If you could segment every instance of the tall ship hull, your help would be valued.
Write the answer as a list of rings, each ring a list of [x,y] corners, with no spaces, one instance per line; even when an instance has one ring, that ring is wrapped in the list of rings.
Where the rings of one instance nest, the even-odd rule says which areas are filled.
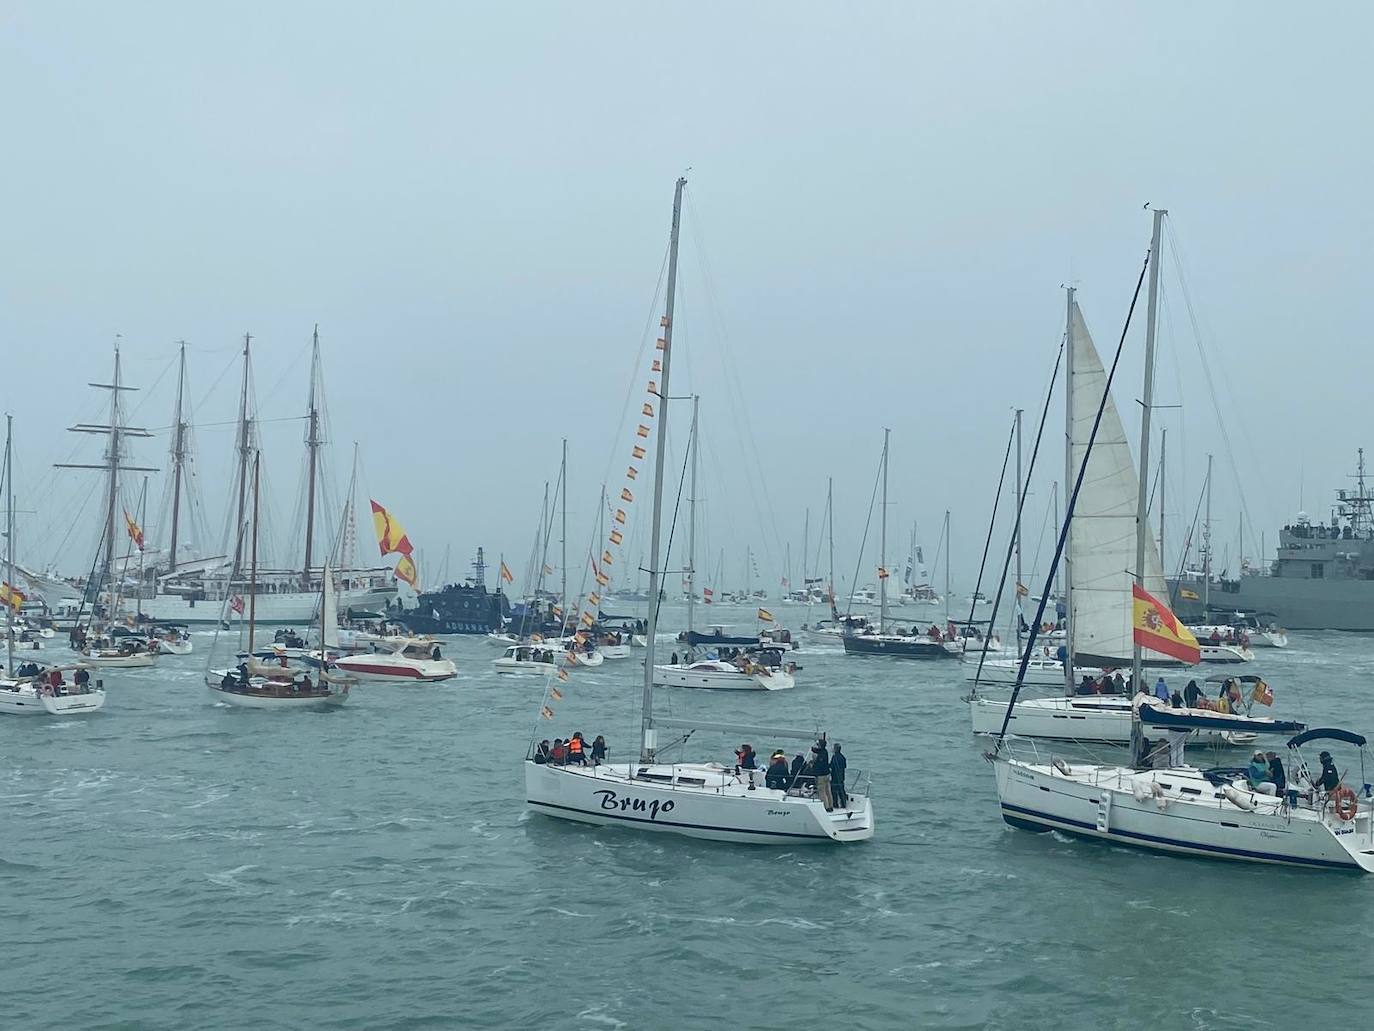
[[[190,626],[213,626],[234,615],[225,611],[224,599],[199,598],[170,594],[161,594],[127,603],[152,621],[178,623]],[[260,625],[308,625],[316,619],[319,603],[319,592],[292,591],[279,593],[259,593],[256,598],[255,620]],[[341,606],[360,609],[383,609],[394,603],[397,593],[396,587],[376,586],[359,589],[342,589],[338,591]]]

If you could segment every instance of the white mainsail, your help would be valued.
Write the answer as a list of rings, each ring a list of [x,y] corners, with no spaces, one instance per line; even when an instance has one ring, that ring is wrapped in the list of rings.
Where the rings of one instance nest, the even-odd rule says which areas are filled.
[[[322,647],[326,649],[331,648],[338,648],[340,643],[337,613],[337,603],[331,568],[326,563],[322,571],[322,604],[321,611],[322,633]]]
[[[1073,514],[1069,545],[1069,569],[1072,605],[1070,625],[1076,662],[1081,665],[1130,665],[1133,645],[1132,590],[1136,552],[1136,516],[1138,481],[1133,456],[1114,401],[1108,396]],[[1071,468],[1076,472],[1081,466],[1106,384],[1106,373],[1077,303],[1073,302],[1072,373],[1068,395],[1071,408]],[[1146,538],[1144,588],[1157,597],[1165,597],[1165,579],[1154,539]],[[1174,661],[1147,650],[1145,660]]]

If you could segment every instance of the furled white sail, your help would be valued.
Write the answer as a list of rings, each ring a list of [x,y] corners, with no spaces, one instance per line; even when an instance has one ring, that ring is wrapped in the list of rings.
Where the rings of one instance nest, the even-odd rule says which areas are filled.
[[[322,623],[322,644],[324,648],[339,648],[339,640],[336,595],[330,566],[326,564],[322,571],[322,582],[323,586],[321,615]]]
[[[1138,479],[1131,449],[1113,399],[1108,396],[1073,513],[1069,549],[1072,610],[1070,624],[1076,660],[1083,664],[1129,665],[1133,653],[1132,596],[1136,557],[1136,518]],[[1072,375],[1068,395],[1072,415],[1070,448],[1075,476],[1082,462],[1106,385],[1106,372],[1076,302],[1073,306]],[[1144,588],[1157,597],[1166,597],[1162,566],[1154,539],[1146,538]],[[1170,660],[1147,650],[1146,659]]]

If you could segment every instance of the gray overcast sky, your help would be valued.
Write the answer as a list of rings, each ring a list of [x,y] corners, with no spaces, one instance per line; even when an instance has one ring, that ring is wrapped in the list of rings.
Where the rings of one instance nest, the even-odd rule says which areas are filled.
[[[62,541],[93,481],[45,468],[72,452],[67,424],[99,417],[88,379],[105,379],[113,336],[122,333],[130,381],[152,386],[135,422],[162,427],[170,418],[169,366],[178,338],[192,341],[192,392],[204,424],[232,417],[237,372],[225,372],[245,329],[258,339],[257,395],[263,419],[299,414],[311,324],[321,324],[337,475],[346,477],[349,441],[362,442],[365,493],[388,502],[430,560],[452,544],[454,573],[478,544],[523,562],[563,434],[573,450],[573,550],[584,550],[601,479],[627,448],[621,412],[664,253],[673,178],[690,165],[678,390],[700,390],[710,446],[705,544],[742,575],[744,545],[755,545],[766,580],[779,575],[786,537],[798,551],[805,505],[818,523],[827,475],[835,475],[842,573],[850,577],[885,424],[893,429],[891,551],[903,551],[913,517],[930,551],[945,507],[955,511],[955,579],[970,581],[1013,405],[1038,412],[1062,324],[1062,284],[1073,279],[1101,350],[1113,347],[1149,235],[1148,202],[1169,207],[1237,467],[1219,459],[1218,538],[1235,540],[1237,472],[1257,535],[1293,517],[1300,497],[1317,514],[1353,468],[1371,383],[1369,260],[1368,7],[1354,4],[1307,9],[1275,4],[786,4],[285,4],[236,5],[8,3],[0,15],[0,92],[6,99],[0,299],[4,405],[18,416],[19,485],[40,512],[22,538],[45,557]],[[1190,520],[1207,450],[1226,453],[1169,253],[1160,387],[1170,433],[1169,518]],[[221,526],[232,431],[202,428],[198,472],[214,528]],[[278,422],[264,432],[282,520],[293,505],[301,426]],[[1026,523],[1038,529],[1062,459],[1058,412]],[[1139,332],[1116,392],[1129,426],[1139,388]],[[65,566],[84,568],[95,528],[82,527]],[[166,466],[163,438],[140,446],[136,456]],[[764,459],[766,488],[751,487],[753,450]]]

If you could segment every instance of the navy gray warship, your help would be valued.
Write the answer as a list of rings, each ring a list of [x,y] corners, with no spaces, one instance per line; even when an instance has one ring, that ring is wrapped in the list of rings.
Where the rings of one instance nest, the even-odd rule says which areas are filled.
[[[1238,612],[1255,615],[1290,630],[1334,630],[1374,632],[1374,501],[1366,488],[1362,449],[1354,489],[1338,489],[1329,522],[1313,522],[1306,513],[1300,513],[1296,522],[1281,528],[1276,559],[1268,566],[1246,571],[1234,579],[1220,578],[1207,585],[1185,579],[1173,586],[1177,613],[1187,622],[1206,622]]]

